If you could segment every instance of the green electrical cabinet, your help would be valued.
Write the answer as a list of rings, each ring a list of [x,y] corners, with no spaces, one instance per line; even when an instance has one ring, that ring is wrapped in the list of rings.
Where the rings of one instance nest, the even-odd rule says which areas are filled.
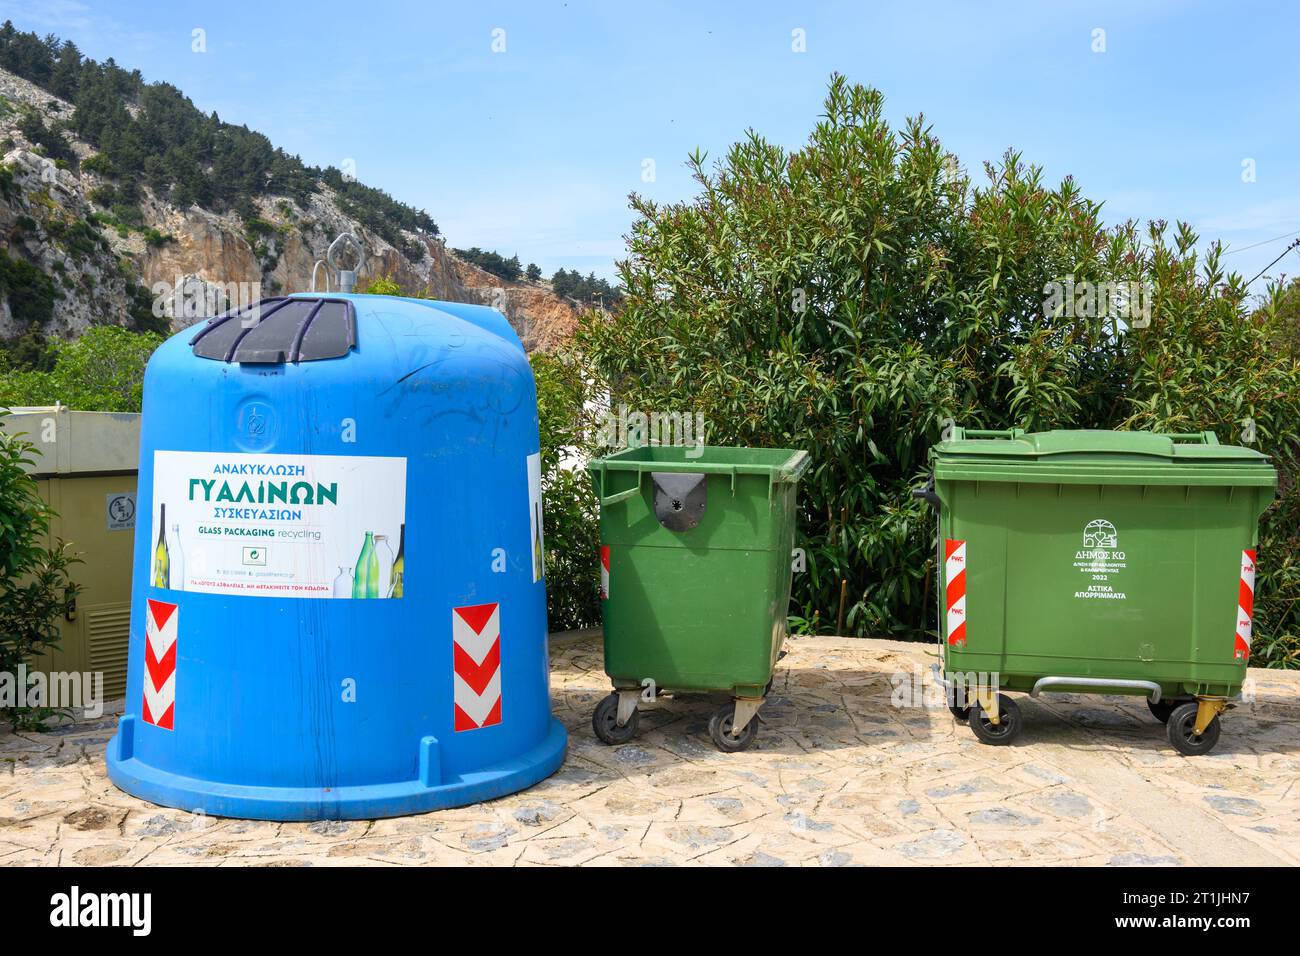
[[[50,524],[47,546],[66,541],[81,559],[68,572],[80,591],[59,622],[61,643],[29,664],[40,671],[100,675],[103,700],[120,698],[125,692],[130,616],[130,598],[140,426],[139,414],[72,411],[63,406],[15,408],[0,416],[0,428],[11,435],[21,433],[34,445],[32,475],[43,498],[57,514]]]
[[[810,462],[806,451],[762,448],[651,446],[627,449],[589,463],[600,502],[602,596],[605,666],[615,691],[596,708],[592,726],[606,744],[629,741],[637,727],[637,702],[644,689],[727,693],[735,699],[710,721],[710,733],[717,747],[730,752],[748,747],[757,732],[756,715],[768,688],[786,633],[791,588],[797,483]]]
[[[1219,714],[1242,688],[1249,654],[1258,519],[1274,497],[1277,475],[1265,456],[1249,448],[1221,445],[1211,431],[1187,435],[1083,430],[989,432],[959,429],[932,450],[932,484],[918,493],[938,509],[940,682],[950,693],[950,707],[985,743],[1009,743],[1021,729],[1018,707],[998,691],[1143,694],[1154,715],[1166,722],[1171,743],[1188,756],[1209,751],[1219,737]]]

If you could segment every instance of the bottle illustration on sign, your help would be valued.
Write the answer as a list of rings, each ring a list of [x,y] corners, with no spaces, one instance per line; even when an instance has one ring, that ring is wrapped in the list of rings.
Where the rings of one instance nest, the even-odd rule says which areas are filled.
[[[402,598],[404,593],[404,549],[405,523],[400,527],[398,551],[391,570],[391,582],[388,596],[392,598]]]
[[[155,549],[154,560],[153,586],[166,589],[170,587],[170,560],[166,536],[165,503],[160,505],[159,531],[158,540]]]
[[[171,530],[170,543],[168,548],[169,558],[169,576],[174,584],[174,590],[184,590],[186,582],[185,571],[185,558],[181,541],[179,523],[172,523]]]
[[[543,577],[544,571],[544,562],[541,535],[542,524],[539,504],[534,504],[533,545],[533,580],[536,581]]]
[[[353,584],[353,567],[339,566],[339,573],[334,580],[333,584],[332,595],[333,598],[349,598],[352,596]]]
[[[390,597],[392,568],[394,561],[394,556],[389,543],[389,536],[382,534],[376,534],[374,539],[378,570],[376,593],[372,596],[386,598]]]
[[[373,598],[378,596],[379,565],[374,545],[374,532],[367,531],[357,562],[353,583],[352,598]]]

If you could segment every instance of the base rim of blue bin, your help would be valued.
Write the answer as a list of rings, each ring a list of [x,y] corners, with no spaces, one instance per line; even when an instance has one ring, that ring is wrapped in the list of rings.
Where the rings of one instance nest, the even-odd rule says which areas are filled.
[[[388,784],[350,786],[335,789],[267,787],[220,783],[178,775],[147,765],[137,758],[118,759],[120,730],[108,743],[105,758],[109,778],[115,786],[129,794],[154,804],[213,816],[278,821],[357,820],[401,816],[457,807],[493,799],[523,790],[549,777],[563,764],[567,749],[567,730],[552,715],[548,735],[539,745],[510,760],[466,774],[446,783],[429,787],[417,779]],[[121,720],[135,719],[129,714]]]

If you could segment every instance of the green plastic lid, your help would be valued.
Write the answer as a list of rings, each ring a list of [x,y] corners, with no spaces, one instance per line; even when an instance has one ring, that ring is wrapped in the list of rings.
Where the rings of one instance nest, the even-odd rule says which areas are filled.
[[[956,428],[952,438],[937,445],[936,450],[940,456],[975,456],[999,459],[1007,458],[1069,460],[1077,458],[1102,456],[1112,459],[1165,459],[1171,462],[1201,462],[1218,461],[1267,463],[1268,457],[1255,450],[1234,445],[1221,445],[1213,431],[1179,434],[1091,429],[1063,430],[1029,433],[1019,429],[994,432]]]
[[[1267,456],[1251,448],[1220,444],[1213,431],[1185,434],[1100,430],[1057,430],[1029,433],[1021,429],[990,431],[956,428],[949,439],[941,442],[932,449],[936,477],[941,480],[1110,484],[1158,484],[1276,486],[1276,474]]]

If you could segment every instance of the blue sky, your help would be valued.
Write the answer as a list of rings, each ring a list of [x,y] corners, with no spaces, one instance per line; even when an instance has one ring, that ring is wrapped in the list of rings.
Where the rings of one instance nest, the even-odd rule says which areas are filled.
[[[946,146],[971,170],[1013,145],[1055,180],[1071,173],[1111,219],[1183,218],[1230,248],[1225,263],[1250,278],[1300,234],[1300,85],[1294,77],[1300,9],[1288,3],[777,3],[411,2],[392,0],[311,3],[0,0],[0,18],[75,41],[83,52],[176,84],[201,108],[256,129],[313,165],[355,163],[358,177],[430,212],[454,246],[479,245],[539,263],[548,274],[561,265],[612,277],[631,219],[625,196],[634,190],[667,202],[694,194],[683,160],[697,146],[717,157],[749,127],[790,148],[801,144],[815,121],[832,70],[883,90],[892,120],[923,111]],[[1291,252],[1270,273],[1300,274],[1300,253]],[[193,29],[205,30],[207,52],[192,52]],[[804,30],[806,53],[791,49],[795,29]],[[1254,160],[1255,182],[1242,182],[1245,160]],[[496,29],[504,30],[505,52],[492,51]],[[646,159],[654,160],[655,181],[642,181]],[[1104,30],[1105,52],[1094,52],[1096,29]]]

